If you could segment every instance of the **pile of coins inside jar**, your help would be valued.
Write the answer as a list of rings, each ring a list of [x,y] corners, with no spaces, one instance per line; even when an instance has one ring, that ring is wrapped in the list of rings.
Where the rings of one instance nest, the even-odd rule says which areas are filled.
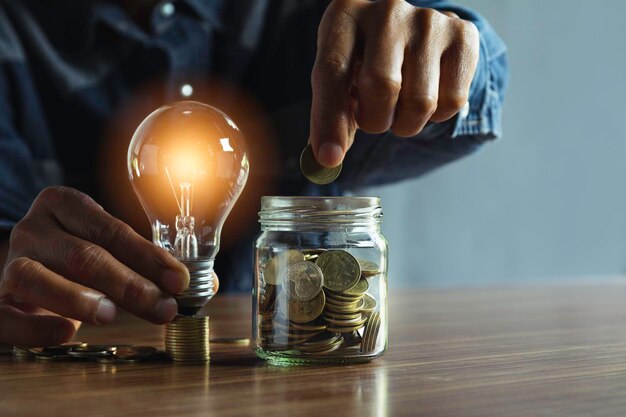
[[[264,262],[260,261],[256,267],[259,278],[258,298],[259,308],[257,343],[261,349],[294,356],[353,355],[365,355],[376,350],[379,331],[381,327],[381,315],[377,308],[378,291],[373,297],[369,292],[377,287],[382,270],[375,262],[357,258],[345,250],[306,249],[300,250],[288,249],[274,254]]]

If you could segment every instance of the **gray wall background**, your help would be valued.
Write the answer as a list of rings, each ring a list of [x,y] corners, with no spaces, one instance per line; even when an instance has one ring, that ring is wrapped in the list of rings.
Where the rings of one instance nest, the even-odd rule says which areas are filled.
[[[512,284],[561,280],[602,279],[602,275],[622,274],[626,268],[626,113],[626,23],[626,1],[543,0],[459,0],[463,4],[478,10],[487,17],[508,45],[511,77],[504,113],[504,137],[498,142],[485,146],[479,153],[421,178],[392,186],[368,190],[369,195],[381,195],[385,214],[383,231],[390,243],[390,287]]]

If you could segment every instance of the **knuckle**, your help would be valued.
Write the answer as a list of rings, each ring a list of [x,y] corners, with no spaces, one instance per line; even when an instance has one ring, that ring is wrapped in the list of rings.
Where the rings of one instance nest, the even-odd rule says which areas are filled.
[[[446,95],[440,99],[438,106],[441,110],[446,111],[457,111],[461,109],[465,104],[468,100],[468,94],[456,93],[454,94],[450,94]]]
[[[130,240],[133,233],[132,229],[127,225],[121,221],[114,219],[109,222],[104,229],[108,229],[108,235],[110,240],[119,244],[122,244]]]
[[[326,9],[324,13],[325,17],[340,18],[345,17],[351,19],[355,18],[353,14],[355,9],[357,5],[354,0],[333,0]]]
[[[132,233],[132,228],[116,218],[110,218],[97,227],[89,227],[89,231],[88,233],[90,240],[98,243],[106,247],[114,246],[125,246],[131,237]]]
[[[421,28],[429,28],[433,26],[438,18],[440,14],[435,10],[431,8],[416,8],[414,12],[414,18],[417,25]]]
[[[349,58],[336,52],[333,52],[328,55],[317,62],[314,65],[311,78],[313,85],[321,85],[338,82],[348,74],[350,70],[350,62]]]
[[[22,286],[30,282],[33,282],[33,278],[40,273],[42,266],[41,264],[26,257],[18,257],[9,262],[5,268],[5,271],[2,282],[2,293],[20,293]]]
[[[437,110],[438,102],[437,98],[431,95],[411,95],[403,99],[406,103],[407,107],[418,114],[429,115],[433,114]]]
[[[479,49],[480,41],[480,36],[477,27],[471,22],[459,19],[454,19],[452,23],[454,26],[454,37],[459,48],[459,49],[477,54]]]
[[[416,135],[420,130],[417,124],[411,125],[398,123],[394,123],[391,127],[391,131],[398,137],[411,137]]]
[[[351,8],[353,4],[353,0],[333,0],[328,6],[326,10],[327,13],[339,13],[343,12],[343,11]]]
[[[405,1],[407,0],[385,0],[380,3],[386,11],[386,18],[388,21],[395,22],[404,18],[404,17],[409,9],[414,7]]]
[[[401,81],[393,78],[390,74],[380,74],[369,72],[367,72],[358,78],[358,89],[366,96],[381,101],[391,101],[397,99],[398,96],[401,89]]]
[[[10,235],[9,240],[9,245],[11,249],[18,252],[22,250],[26,249],[30,246],[29,243],[35,235],[33,228],[30,223],[28,219],[25,218],[16,224],[13,228]]]
[[[54,205],[59,203],[63,201],[74,200],[81,197],[86,195],[77,190],[70,187],[62,186],[51,186],[45,188],[41,191],[36,199],[37,202],[41,202],[50,205]]]
[[[104,251],[99,247],[94,244],[76,244],[70,246],[67,251],[66,260],[65,258],[66,265],[71,274],[75,275],[81,278],[87,278],[98,270],[101,266],[104,255]]]
[[[39,202],[48,203],[52,202],[56,202],[62,199],[64,194],[67,187],[59,186],[51,186],[45,188],[40,192],[35,200],[35,205]]]

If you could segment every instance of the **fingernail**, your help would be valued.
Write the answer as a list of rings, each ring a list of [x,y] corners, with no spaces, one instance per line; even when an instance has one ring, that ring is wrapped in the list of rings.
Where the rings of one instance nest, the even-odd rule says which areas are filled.
[[[163,289],[168,292],[173,294],[177,294],[182,292],[188,287],[190,280],[189,274],[185,269],[184,271],[180,270],[171,269],[165,271],[162,277]]]
[[[323,165],[327,167],[335,167],[341,163],[344,155],[343,148],[336,143],[328,142],[324,142],[320,147],[318,151],[318,162]]]
[[[158,320],[165,323],[170,321],[174,318],[177,313],[178,309],[177,303],[174,298],[168,297],[167,298],[163,298],[157,303],[156,310],[156,315]]]
[[[103,324],[108,323],[114,320],[116,313],[116,307],[112,301],[105,297],[101,297],[98,302],[98,306],[96,312],[96,320],[98,324]]]

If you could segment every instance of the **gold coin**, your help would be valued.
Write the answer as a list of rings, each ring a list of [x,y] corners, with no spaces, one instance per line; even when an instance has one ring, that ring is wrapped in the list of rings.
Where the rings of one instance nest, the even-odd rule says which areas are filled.
[[[292,249],[288,249],[278,253],[272,257],[269,261],[261,270],[265,282],[274,285],[279,285],[281,276],[280,272],[290,264],[299,261],[304,261],[304,255],[300,251]]]
[[[260,293],[260,298],[259,307],[262,312],[268,312],[275,298],[274,297],[276,290],[276,286],[268,283]]]
[[[131,347],[127,347],[119,348],[113,353],[113,357],[117,359],[124,360],[135,360],[146,359],[152,356],[157,352],[156,348],[148,346],[133,346]]]
[[[358,261],[360,265],[362,275],[367,278],[372,277],[381,273],[383,272],[381,271],[379,265],[371,261],[359,258]]]
[[[308,301],[314,298],[322,290],[323,280],[322,270],[315,263],[308,261],[300,261],[291,264],[285,269],[283,281],[285,285],[285,289],[291,298],[298,301]]]
[[[328,321],[328,325],[327,329],[331,329],[330,331],[338,331],[333,329],[342,328],[355,327],[359,326],[359,328],[365,324],[365,319],[361,318],[349,320],[340,320],[334,319],[330,317],[324,317],[325,320]],[[344,332],[339,332],[342,333]]]
[[[335,302],[331,301],[327,298],[326,309],[329,311],[341,314],[355,314],[360,312],[360,308],[362,301],[360,300],[354,303],[346,304],[336,304]]]
[[[325,303],[325,296],[323,291],[320,291],[316,297],[311,300],[307,301],[289,300],[280,304],[283,308],[288,310],[282,312],[288,316],[290,320],[296,323],[307,323],[312,321],[318,317],[323,311]]]
[[[343,320],[359,319],[363,317],[360,311],[355,313],[339,313],[329,310],[325,310],[323,314],[323,318],[329,317],[334,319]]]
[[[303,353],[309,354],[313,354],[327,352],[334,350],[339,347],[343,344],[343,340],[339,340],[328,344],[324,346],[316,347],[313,348],[302,345],[298,345],[294,348]]]
[[[343,339],[342,335],[338,334],[325,333],[304,343],[302,343],[299,347],[303,349],[312,350],[325,349],[329,346],[338,342],[341,343]]]
[[[73,358],[69,355],[49,355],[43,354],[45,355],[40,355],[36,354],[35,356],[36,360],[41,361],[49,362],[54,361],[65,361]]]
[[[356,285],[360,279],[361,273],[359,263],[352,255],[345,251],[339,250],[331,250],[320,254],[316,261],[316,263],[322,271],[324,279],[324,287],[337,292],[342,292]]]
[[[361,350],[366,353],[374,350],[376,345],[377,338],[380,327],[381,321],[379,312],[373,312],[369,317],[366,323],[361,344]]]
[[[165,347],[166,353],[174,362],[208,362],[210,358],[209,331],[209,317],[205,316],[196,317],[182,316],[177,316],[173,321],[165,326]]]
[[[354,325],[340,327],[330,326],[327,329],[328,331],[338,333],[350,333],[357,330],[361,329],[364,325],[366,321],[361,321],[361,322]]]
[[[303,352],[311,356],[322,356],[333,352],[337,350],[341,347],[342,343],[341,341],[331,345],[328,349],[322,350],[311,351],[307,352],[305,351]]]
[[[327,299],[330,299],[335,300],[339,302],[347,302],[347,303],[359,301],[362,297],[362,295],[347,295],[344,293],[337,293],[327,290],[326,295],[327,295]]]
[[[335,328],[336,327],[347,327],[359,325],[363,324],[365,322],[362,317],[346,320],[331,318],[333,317],[324,316],[324,318],[330,325],[334,325]],[[330,327],[332,328],[333,326],[329,326],[326,328]]]
[[[324,323],[311,323],[301,324],[290,322],[291,327],[299,330],[310,331],[324,330],[325,329],[327,325]]]
[[[375,299],[370,295],[369,294],[365,294],[363,298],[363,305],[361,308],[361,312],[366,313],[371,313],[376,307],[377,303]]]
[[[22,348],[17,346],[13,346],[11,353],[15,356],[18,357],[29,357],[33,356],[33,355],[32,351],[31,353],[28,348]]]
[[[318,255],[328,250],[326,249],[320,248],[317,248],[313,249],[303,249],[302,252],[305,256],[314,255]]]
[[[274,335],[274,339],[287,339],[290,341],[298,342],[301,343],[314,337],[322,333],[324,331],[322,330],[323,331],[312,332],[314,333],[298,334],[285,334],[283,333]]]
[[[281,320],[275,320],[277,321],[265,322],[261,323],[258,327],[264,330],[269,330],[278,329],[287,330],[294,333],[299,332],[303,333],[306,332],[315,332],[326,328],[326,323],[319,322],[307,323],[301,324],[289,321],[288,324]]]
[[[344,291],[344,294],[349,295],[360,296],[366,293],[366,292],[369,288],[368,280],[364,279],[360,279],[357,283],[357,284],[350,288]]]
[[[300,157],[300,163],[301,171],[304,177],[311,182],[320,185],[328,184],[334,181],[339,175],[342,169],[342,164],[332,168],[328,168],[320,164],[315,158],[311,145],[309,143],[303,150]]]

